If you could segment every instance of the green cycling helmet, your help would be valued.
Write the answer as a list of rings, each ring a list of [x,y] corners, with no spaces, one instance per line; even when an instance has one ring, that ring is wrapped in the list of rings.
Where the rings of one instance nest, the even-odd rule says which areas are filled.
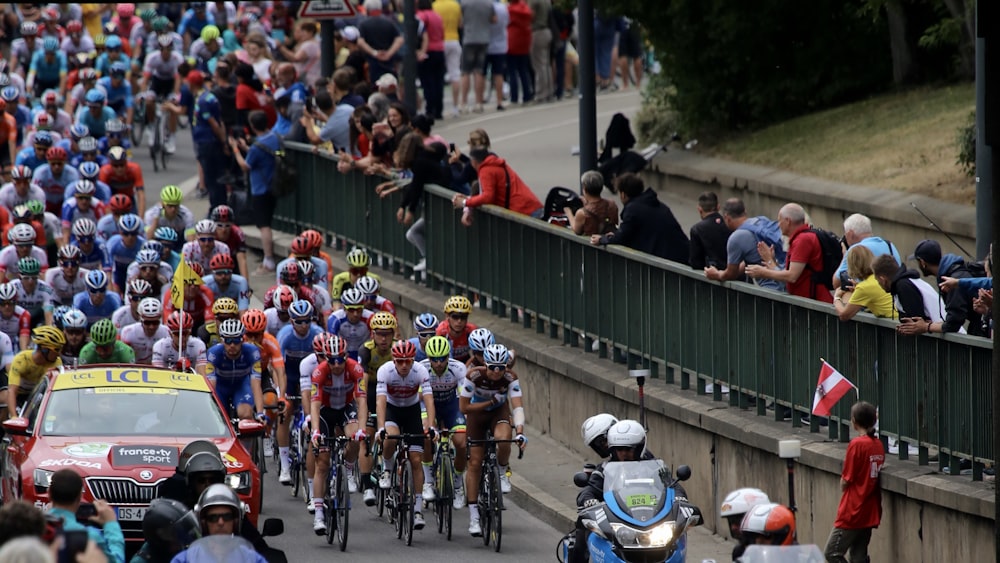
[[[39,260],[33,257],[30,256],[19,259],[17,264],[19,275],[35,276],[39,275],[41,267]]]
[[[152,23],[153,31],[159,33],[166,31],[169,27],[170,21],[167,17],[163,16],[159,16],[154,18]]]
[[[90,330],[91,341],[97,346],[104,346],[113,343],[117,338],[117,332],[113,322],[109,319],[105,318],[100,320],[93,324]]]
[[[25,203],[32,215],[37,216],[43,215],[45,212],[45,206],[41,201],[37,200],[30,200]]]
[[[203,42],[209,42],[217,40],[220,36],[220,31],[218,27],[210,24],[203,27],[200,36]]]
[[[449,357],[451,349],[450,344],[447,338],[443,336],[434,336],[428,340],[425,346],[425,353],[430,358],[434,358]]]
[[[183,199],[183,194],[179,187],[175,185],[167,185],[161,189],[160,196],[162,203],[168,205],[180,205]]]
[[[158,16],[157,12],[153,9],[145,9],[140,13],[140,17],[143,22],[151,22]]]

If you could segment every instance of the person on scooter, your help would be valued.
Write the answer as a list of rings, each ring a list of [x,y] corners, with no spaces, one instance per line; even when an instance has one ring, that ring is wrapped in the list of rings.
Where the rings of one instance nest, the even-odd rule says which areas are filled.
[[[741,524],[746,514],[754,507],[758,505],[770,503],[769,497],[762,490],[755,488],[740,488],[729,493],[725,498],[721,506],[720,515],[727,520],[731,537],[738,543],[733,550],[733,561],[737,560],[743,553],[747,544],[741,530]]]

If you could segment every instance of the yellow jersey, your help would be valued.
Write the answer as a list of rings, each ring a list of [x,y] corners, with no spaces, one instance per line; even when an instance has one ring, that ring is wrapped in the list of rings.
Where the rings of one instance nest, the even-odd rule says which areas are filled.
[[[62,360],[58,356],[54,362],[46,364],[40,364],[36,363],[33,357],[34,350],[23,350],[16,355],[8,371],[8,383],[10,387],[18,386],[21,394],[28,390],[33,389],[41,380],[44,375],[51,369],[62,366]]]
[[[441,17],[444,29],[444,41],[459,41],[459,27],[461,26],[462,18],[461,6],[457,0],[435,0],[432,5],[432,9]]]

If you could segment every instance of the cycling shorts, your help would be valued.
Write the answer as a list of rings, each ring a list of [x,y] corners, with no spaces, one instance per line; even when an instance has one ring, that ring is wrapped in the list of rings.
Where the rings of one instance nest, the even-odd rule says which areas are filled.
[[[166,98],[172,94],[174,89],[174,78],[166,79],[160,79],[155,76],[151,76],[150,86],[151,90],[155,93],[158,98]]]
[[[386,405],[386,430],[387,434],[394,434],[398,433],[407,434],[415,434],[421,436],[414,438],[408,438],[404,441],[413,449],[418,447],[422,449],[424,441],[423,435],[423,425],[421,419],[421,412],[419,403],[405,407],[399,407],[389,404]],[[396,427],[396,429],[389,429],[390,424]]]
[[[453,400],[441,402],[435,401],[435,417],[434,426],[439,429],[445,429],[454,432],[465,432],[466,420],[460,411],[458,398],[454,396]],[[422,418],[426,418],[426,412],[421,402],[422,412]]]
[[[486,436],[487,430],[495,428],[496,425],[501,423],[510,424],[510,410],[509,403],[505,402],[495,409],[488,411],[481,411],[468,414],[466,418],[466,431],[468,439],[477,440],[483,440]]]
[[[224,407],[228,409],[230,405],[234,408],[238,408],[242,404],[247,404],[253,407],[254,403],[251,384],[251,377],[247,376],[237,380],[228,380],[220,379],[216,381],[215,391],[216,395],[222,403]]]
[[[322,407],[320,411],[320,428],[323,435],[329,438],[336,436],[335,430],[345,428],[347,424],[357,422],[358,415],[356,406],[353,402],[340,409],[336,409],[329,407]]]

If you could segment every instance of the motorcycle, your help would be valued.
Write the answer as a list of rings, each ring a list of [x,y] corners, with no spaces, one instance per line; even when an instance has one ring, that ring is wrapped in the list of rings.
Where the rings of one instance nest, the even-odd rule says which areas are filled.
[[[684,563],[686,553],[687,528],[702,524],[701,510],[684,498],[676,498],[675,484],[690,478],[690,467],[679,466],[675,480],[670,477],[670,470],[659,460],[625,462],[609,462],[604,469],[604,502],[580,511],[581,522],[588,531],[587,548],[591,561],[605,563],[621,562],[636,563]],[[570,532],[560,543],[557,553],[560,563],[568,560],[574,533]],[[587,473],[577,473],[573,481],[582,488],[588,484]]]
[[[740,563],[825,563],[825,557],[817,545],[776,546],[750,545],[739,559]]]

